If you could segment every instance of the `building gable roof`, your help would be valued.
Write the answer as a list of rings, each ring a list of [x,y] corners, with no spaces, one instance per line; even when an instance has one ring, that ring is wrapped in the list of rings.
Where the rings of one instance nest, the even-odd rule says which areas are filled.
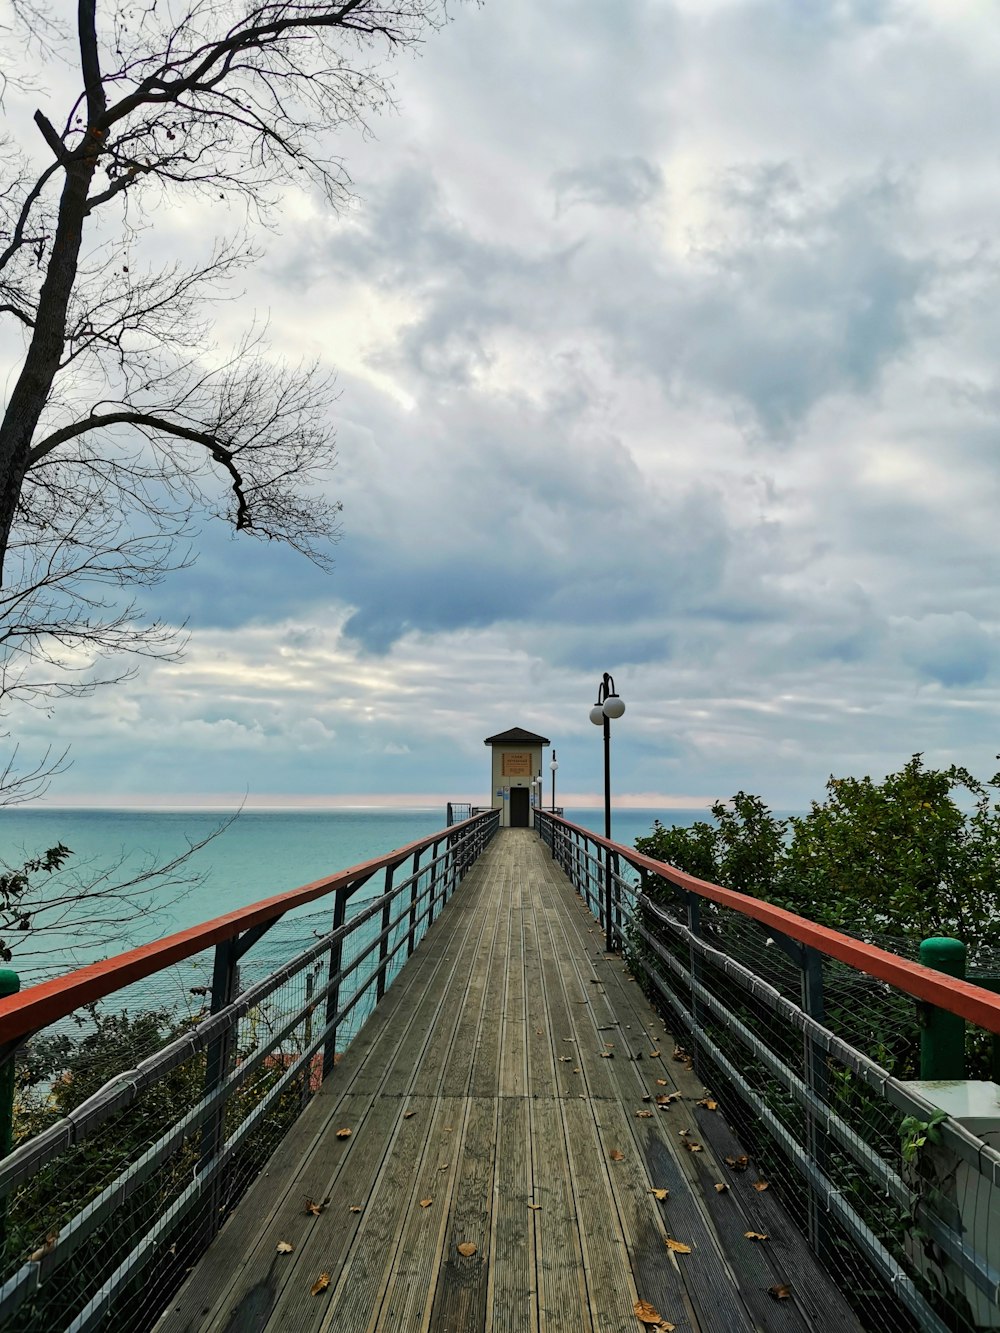
[[[488,745],[505,744],[533,744],[547,746],[551,743],[549,739],[519,727],[515,727],[485,739],[484,744]]]

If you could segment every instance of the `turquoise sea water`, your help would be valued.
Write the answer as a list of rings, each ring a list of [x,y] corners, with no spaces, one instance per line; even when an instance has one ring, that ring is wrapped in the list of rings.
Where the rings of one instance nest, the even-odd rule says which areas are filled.
[[[443,828],[447,819],[443,810],[399,811],[244,811],[217,837],[191,856],[180,875],[197,874],[197,884],[157,888],[150,899],[150,910],[131,918],[121,913],[95,931],[75,932],[68,918],[46,934],[44,954],[19,946],[14,963],[28,981],[40,969],[61,971],[161,937],[378,856]],[[0,811],[0,860],[13,867],[61,841],[73,851],[65,874],[87,880],[118,863],[117,881],[146,866],[163,863],[209,835],[224,819],[217,812],[30,809],[10,808]],[[647,831],[658,814],[664,823],[688,824],[705,812],[625,810],[614,815],[613,837],[627,846]],[[603,832],[603,810],[566,810],[566,818]],[[29,945],[30,936],[15,944]]]

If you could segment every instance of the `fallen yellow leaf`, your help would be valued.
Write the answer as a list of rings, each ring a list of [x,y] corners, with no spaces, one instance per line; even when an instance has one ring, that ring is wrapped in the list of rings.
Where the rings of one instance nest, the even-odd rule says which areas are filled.
[[[768,1288],[768,1293],[773,1299],[781,1301],[789,1299],[792,1291],[790,1284],[777,1284]]]
[[[664,1319],[652,1305],[642,1300],[637,1300],[634,1304],[633,1308],[636,1316],[642,1324],[651,1327],[664,1333],[672,1333],[676,1329],[675,1325]]]
[[[725,1159],[726,1165],[735,1171],[744,1171],[747,1169],[749,1162],[748,1156],[744,1154],[738,1157],[727,1156]]]
[[[683,1254],[688,1254],[692,1252],[691,1247],[668,1236],[665,1239],[666,1246],[671,1252]]]
[[[542,1205],[538,1204],[529,1202],[527,1206],[530,1210],[535,1211],[541,1210]]]
[[[658,1201],[662,1201],[669,1197],[669,1190],[665,1188],[655,1188],[650,1188],[648,1192],[654,1195]]]
[[[320,1274],[310,1289],[310,1294],[315,1296],[326,1290],[330,1284],[330,1274],[325,1272]]]
[[[753,1231],[748,1231],[744,1233],[746,1238],[755,1242],[762,1242],[768,1240],[769,1236],[764,1233],[760,1233]]]
[[[349,1212],[353,1214],[360,1214],[363,1210],[362,1206],[354,1205],[349,1207]]]
[[[426,1198],[419,1201],[419,1206],[422,1208],[427,1208],[432,1204],[433,1200],[432,1198]]]
[[[717,1111],[717,1102],[711,1098],[707,1097],[697,1101],[696,1104],[710,1111]]]
[[[620,1151],[616,1149],[612,1149],[609,1154],[610,1160],[615,1161],[620,1161],[624,1160],[624,1154]]]
[[[350,1128],[343,1127],[337,1130],[335,1135],[339,1139],[345,1139],[351,1136],[352,1132]]]
[[[414,1117],[415,1111],[410,1110],[403,1113],[403,1118],[408,1119]]]
[[[276,1246],[276,1251],[281,1254],[291,1253],[294,1248],[292,1244],[286,1241],[279,1241]]]
[[[646,1110],[641,1110],[636,1113],[636,1118],[651,1118],[654,1113],[650,1111]]]
[[[715,1188],[718,1193],[725,1192],[729,1190],[729,1185],[723,1182],[715,1183]]]
[[[467,1257],[474,1255],[477,1251],[476,1245],[470,1242],[465,1242],[457,1244],[457,1249],[460,1254]]]
[[[752,1187],[758,1192],[765,1192],[769,1187],[769,1182],[761,1179],[754,1182]]]

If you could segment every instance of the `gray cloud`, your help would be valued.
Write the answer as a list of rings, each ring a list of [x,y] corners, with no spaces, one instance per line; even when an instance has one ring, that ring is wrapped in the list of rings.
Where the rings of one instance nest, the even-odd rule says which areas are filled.
[[[663,190],[664,184],[662,174],[658,167],[638,156],[626,157],[609,157],[568,170],[558,171],[552,178],[557,214],[578,203],[633,211],[652,201]]]

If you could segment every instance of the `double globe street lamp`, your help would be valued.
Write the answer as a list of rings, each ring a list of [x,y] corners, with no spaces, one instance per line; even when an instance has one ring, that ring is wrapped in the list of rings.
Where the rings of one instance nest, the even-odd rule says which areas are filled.
[[[603,726],[604,758],[604,788],[605,838],[610,841],[611,835],[610,760],[610,720],[619,718],[625,713],[625,703],[617,693],[613,679],[609,673],[605,672],[598,690],[597,702],[590,711],[590,720],[596,725]],[[612,852],[605,848],[604,919],[605,925],[606,951],[613,952],[612,899]]]
[[[612,676],[606,671],[599,686],[597,701],[590,711],[590,720],[596,725],[603,725],[604,753],[604,787],[605,837],[611,839],[610,766],[610,720],[619,718],[625,713],[625,703],[617,693]]]

